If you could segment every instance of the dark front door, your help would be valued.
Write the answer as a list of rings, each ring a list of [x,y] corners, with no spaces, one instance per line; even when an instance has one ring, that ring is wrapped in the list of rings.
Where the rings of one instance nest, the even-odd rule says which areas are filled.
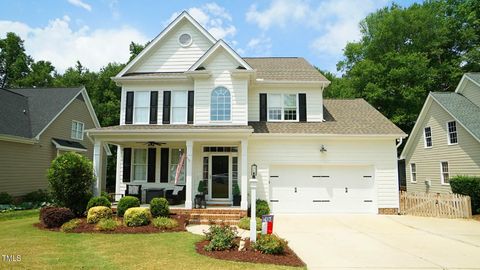
[[[229,198],[229,156],[212,156],[212,198],[216,199],[223,198]]]

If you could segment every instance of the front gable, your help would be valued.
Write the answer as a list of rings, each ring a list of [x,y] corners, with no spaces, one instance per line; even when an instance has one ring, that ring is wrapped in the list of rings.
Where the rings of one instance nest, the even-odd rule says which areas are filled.
[[[136,73],[171,72],[183,72],[188,70],[216,41],[206,30],[187,13],[183,12],[161,33],[147,45],[145,49],[126,66],[116,77],[121,77],[127,74]],[[191,38],[191,42],[182,45],[180,41],[180,36],[187,33]]]
[[[471,101],[471,102],[480,107],[480,83],[476,80],[474,78],[480,77],[480,75],[476,74],[465,74],[462,79],[457,88],[455,92],[461,94]]]

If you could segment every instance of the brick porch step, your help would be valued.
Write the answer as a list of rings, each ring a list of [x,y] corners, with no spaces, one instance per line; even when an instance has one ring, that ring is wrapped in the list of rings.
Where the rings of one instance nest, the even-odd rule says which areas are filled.
[[[221,219],[217,220],[203,219],[189,219],[189,224],[200,225],[238,225],[239,220],[225,220]]]
[[[247,215],[247,211],[238,209],[211,208],[205,209],[171,209],[171,213],[186,215],[188,220],[190,224],[219,224],[236,225],[241,218]]]

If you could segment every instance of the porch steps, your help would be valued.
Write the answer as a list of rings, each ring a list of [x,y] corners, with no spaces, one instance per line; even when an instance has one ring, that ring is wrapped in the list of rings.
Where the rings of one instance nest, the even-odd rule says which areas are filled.
[[[171,209],[171,213],[180,214],[187,216],[189,224],[203,224],[208,225],[213,224],[222,225],[220,224],[232,225],[236,225],[241,218],[247,215],[247,211],[238,209],[206,208],[208,209]]]

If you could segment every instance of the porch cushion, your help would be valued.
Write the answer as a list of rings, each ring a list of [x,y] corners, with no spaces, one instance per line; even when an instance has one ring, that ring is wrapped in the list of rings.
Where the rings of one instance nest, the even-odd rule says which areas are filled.
[[[184,186],[174,186],[172,194],[176,196],[177,194],[178,196],[178,193],[184,189]]]

